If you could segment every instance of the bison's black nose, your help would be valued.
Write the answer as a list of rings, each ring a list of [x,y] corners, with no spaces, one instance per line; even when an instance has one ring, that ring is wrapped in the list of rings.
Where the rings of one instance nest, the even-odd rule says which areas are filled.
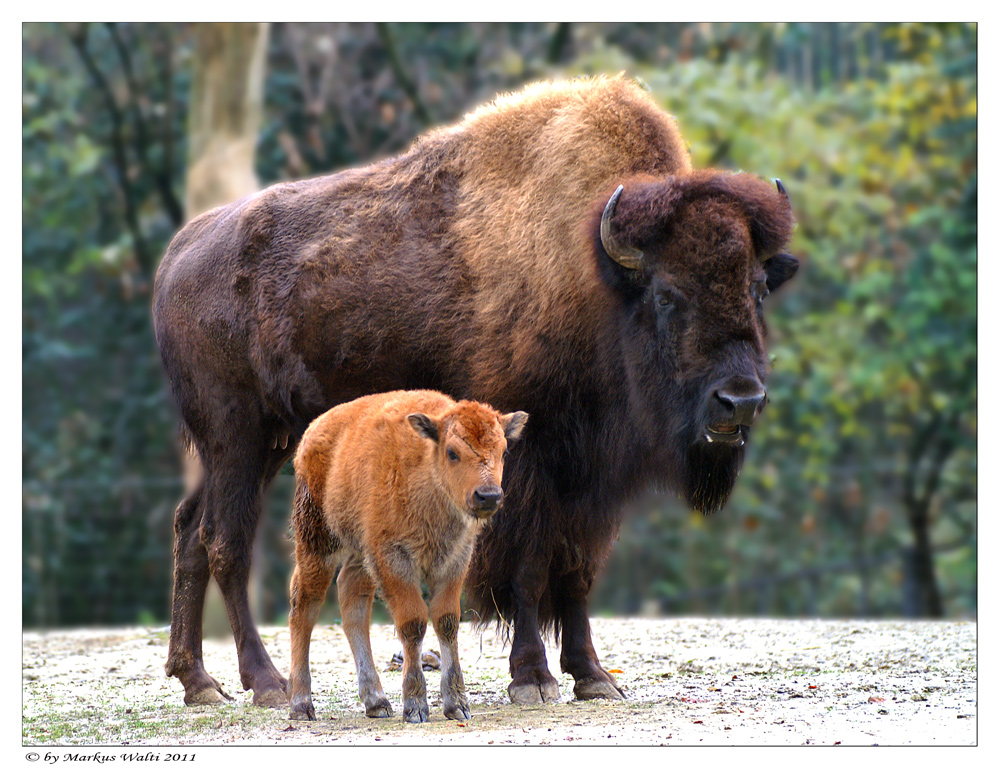
[[[723,407],[732,424],[737,425],[750,425],[766,404],[767,398],[766,392],[762,386],[758,385],[750,391],[737,393],[724,388],[717,390],[714,394]]]
[[[477,511],[494,511],[500,506],[503,496],[502,490],[498,488],[481,488],[475,490],[472,496],[473,509]]]

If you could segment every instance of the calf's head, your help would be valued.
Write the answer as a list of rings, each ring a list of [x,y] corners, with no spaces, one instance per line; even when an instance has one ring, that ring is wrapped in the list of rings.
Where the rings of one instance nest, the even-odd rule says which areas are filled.
[[[704,171],[672,177],[626,179],[604,204],[595,238],[602,277],[621,298],[620,343],[629,377],[629,402],[648,436],[655,459],[665,468],[671,482],[697,510],[712,512],[724,506],[739,472],[751,426],[767,403],[764,298],[793,276],[799,264],[794,257],[781,253],[792,233],[793,219],[785,188],[748,175]]]
[[[503,467],[508,447],[521,437],[528,415],[520,411],[502,415],[484,404],[462,401],[442,416],[434,418],[422,413],[413,413],[407,417],[414,430],[421,436],[435,444],[436,474],[442,487],[456,508],[478,519],[488,519],[501,507],[503,500],[502,481]]]

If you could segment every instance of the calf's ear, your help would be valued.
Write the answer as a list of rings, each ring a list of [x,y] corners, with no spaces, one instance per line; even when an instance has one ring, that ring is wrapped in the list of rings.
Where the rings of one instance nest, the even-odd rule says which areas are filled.
[[[415,431],[420,435],[432,441],[437,442],[439,438],[439,429],[437,423],[423,413],[413,413],[406,416]]]
[[[795,275],[799,266],[798,260],[790,254],[779,254],[764,261],[763,266],[767,275],[766,282],[767,289],[772,292]]]
[[[524,428],[528,419],[528,413],[521,411],[517,411],[502,416],[500,421],[504,431],[505,437],[508,442],[512,442],[518,440],[521,436]]]

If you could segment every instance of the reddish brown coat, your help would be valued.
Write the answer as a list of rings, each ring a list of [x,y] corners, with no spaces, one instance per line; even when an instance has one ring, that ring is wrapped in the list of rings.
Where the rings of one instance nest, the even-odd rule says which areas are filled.
[[[377,591],[387,603],[404,647],[404,719],[416,722],[427,720],[429,711],[421,666],[421,645],[429,615],[442,649],[442,697],[447,718],[470,718],[457,650],[460,594],[477,534],[501,504],[503,464],[508,445],[519,439],[528,415],[520,412],[502,415],[483,403],[459,402],[433,391],[397,392],[366,396],[334,408],[317,418],[305,432],[295,457],[296,487],[292,524],[296,535],[296,567],[292,578],[290,623],[292,656],[289,690],[292,719],[315,719],[308,666],[309,637],[337,566],[343,565],[337,584],[344,629],[355,657],[361,698],[370,717],[385,717],[393,712],[379,681],[369,642],[371,601]],[[430,614],[421,594],[421,582],[431,590]]]

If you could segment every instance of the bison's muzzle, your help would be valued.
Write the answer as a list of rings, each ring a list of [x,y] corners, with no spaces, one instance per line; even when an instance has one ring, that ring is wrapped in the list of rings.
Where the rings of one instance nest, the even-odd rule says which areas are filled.
[[[741,378],[732,380],[712,393],[710,407],[710,420],[703,438],[708,442],[738,447],[744,445],[744,428],[749,427],[768,402],[766,391],[759,381]]]
[[[503,498],[503,492],[499,487],[483,486],[476,489],[470,497],[469,506],[470,513],[475,517],[479,519],[483,519],[491,517],[502,506]]]

